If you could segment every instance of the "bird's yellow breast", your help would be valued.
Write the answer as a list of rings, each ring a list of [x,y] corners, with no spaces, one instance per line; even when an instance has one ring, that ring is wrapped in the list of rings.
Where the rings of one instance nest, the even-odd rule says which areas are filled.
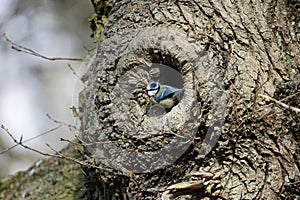
[[[156,102],[154,98],[152,97],[150,97],[150,101],[154,104],[155,104],[163,108],[169,109],[173,107],[174,105],[174,100],[171,98],[164,99],[159,102]]]

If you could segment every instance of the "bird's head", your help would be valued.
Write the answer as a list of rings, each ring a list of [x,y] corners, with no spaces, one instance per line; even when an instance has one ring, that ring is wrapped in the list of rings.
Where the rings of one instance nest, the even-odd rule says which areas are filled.
[[[160,84],[157,82],[150,82],[148,85],[146,90],[147,90],[148,97],[149,96],[151,97],[157,94],[160,88]]]

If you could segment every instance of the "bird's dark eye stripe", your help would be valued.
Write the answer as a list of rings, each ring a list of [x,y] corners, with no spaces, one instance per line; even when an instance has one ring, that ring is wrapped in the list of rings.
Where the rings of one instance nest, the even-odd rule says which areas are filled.
[[[157,87],[157,83],[152,83],[151,82],[150,87]]]
[[[153,91],[158,89],[147,89],[147,91]]]

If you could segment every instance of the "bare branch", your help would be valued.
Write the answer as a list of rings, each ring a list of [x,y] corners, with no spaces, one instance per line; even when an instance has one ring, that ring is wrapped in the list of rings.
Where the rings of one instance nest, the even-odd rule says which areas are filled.
[[[113,141],[109,141],[95,142],[88,143],[82,142],[80,143],[72,141],[68,139],[62,138],[60,138],[60,140],[66,142],[77,145],[84,146],[88,146],[98,144],[104,144],[119,143],[129,143],[133,146],[135,146],[133,142],[129,140],[121,140],[121,139]]]
[[[259,96],[271,101],[272,101],[279,105],[283,107],[291,110],[298,113],[300,112],[300,109],[298,108],[293,107],[286,104],[271,97],[265,95],[259,94]]]
[[[74,69],[70,64],[67,64],[68,68],[72,71],[73,75],[74,75],[80,80],[82,79],[80,77]],[[82,82],[83,81],[81,81],[81,82]]]
[[[22,136],[20,140],[20,141],[16,143],[15,141],[14,141],[16,144],[10,147],[8,147],[2,151],[1,150],[0,155],[5,153],[9,151],[17,146],[21,143],[23,143],[23,144],[27,142],[31,141],[37,138],[47,134],[56,130],[62,127],[62,125],[60,125],[58,126],[53,128],[38,135],[30,138],[26,140],[22,141]],[[1,128],[7,132],[7,129],[6,131],[3,124],[1,127]]]
[[[87,162],[81,161],[76,159],[62,154],[54,149],[48,144],[46,144],[50,149],[56,153],[57,154],[51,154],[43,152],[39,150],[26,145],[23,143],[18,142],[16,138],[12,135],[8,129],[3,126],[5,125],[1,125],[1,127],[10,137],[14,142],[17,145],[19,145],[24,148],[33,152],[35,152],[41,155],[49,157],[54,157],[64,159],[75,162],[76,163],[82,166],[84,166],[98,169],[105,170],[110,170],[107,168],[105,168],[97,166]]]
[[[79,114],[76,107],[74,105],[70,107],[70,109],[72,112],[74,118],[79,118]]]
[[[31,49],[16,44],[8,38],[6,34],[4,32],[3,36],[6,41],[11,44],[11,48],[19,52],[25,53],[31,55],[42,58],[47,60],[54,61],[82,61],[85,59],[83,58],[72,58],[54,57],[49,57],[42,55]]]
[[[75,126],[64,122],[59,121],[50,116],[51,115],[47,113],[46,116],[55,123],[68,127],[70,129],[78,130]]]

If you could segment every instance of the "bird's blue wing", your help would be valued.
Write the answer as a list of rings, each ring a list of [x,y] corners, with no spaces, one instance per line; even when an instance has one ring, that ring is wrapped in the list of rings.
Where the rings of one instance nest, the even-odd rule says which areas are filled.
[[[157,95],[155,95],[155,99],[157,103],[158,102],[162,100],[167,98],[171,98],[175,96],[176,96],[176,97],[181,95],[181,93],[182,95],[184,90],[182,89],[175,88],[170,86],[161,85],[160,91],[159,91]]]

